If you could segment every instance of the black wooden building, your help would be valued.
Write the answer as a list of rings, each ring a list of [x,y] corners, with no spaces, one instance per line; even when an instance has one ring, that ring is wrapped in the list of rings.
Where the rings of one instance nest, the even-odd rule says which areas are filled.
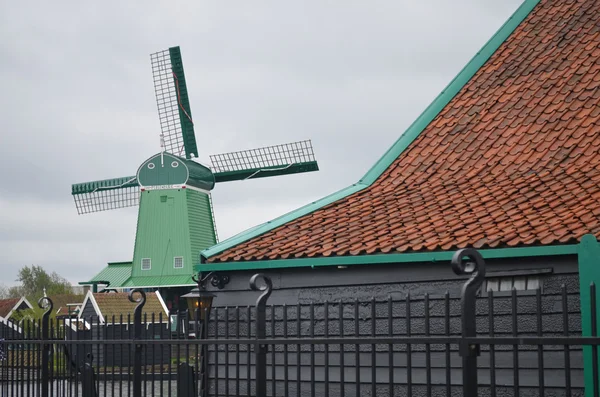
[[[33,308],[31,304],[24,296],[20,298],[14,298],[0,299],[0,339],[9,339],[22,332],[19,322],[14,315],[19,312]]]
[[[82,304],[78,317],[69,322],[68,337],[77,340],[127,340],[133,338],[134,310],[137,304],[129,300],[128,293],[106,292],[95,293],[88,291]],[[168,311],[164,302],[158,291],[146,292],[146,299],[142,314],[142,329],[141,334],[143,339],[171,339],[171,332]],[[93,364],[101,366],[129,367],[133,361],[133,351],[129,345],[107,344],[103,346],[78,344],[78,351],[71,354],[75,363],[86,362],[86,358],[89,352],[93,357]],[[169,363],[170,353],[168,348],[158,348],[154,350],[145,350],[142,359],[144,365]]]
[[[478,303],[478,332],[488,335],[582,335],[590,325],[580,314],[589,304],[589,281],[600,281],[588,259],[597,249],[596,237],[600,236],[600,12],[597,1],[526,0],[456,77],[357,183],[203,251],[197,270],[203,277],[228,275],[228,284],[207,287],[214,295],[209,334],[225,338],[232,332],[230,324],[242,325],[235,333],[247,333],[245,307],[254,303],[257,293],[248,288],[248,279],[259,271],[273,280],[271,335],[369,335],[369,324],[377,324],[373,332],[394,335],[452,334],[459,332],[458,300],[465,277],[456,276],[448,264],[455,250],[465,247],[476,247],[487,261],[487,272]],[[284,387],[286,375],[311,384],[320,396],[327,384],[369,382],[375,377],[386,384],[390,367],[388,354],[351,352],[325,365],[325,351],[292,353],[281,350],[272,352],[273,372],[268,374],[275,389]],[[537,350],[523,347],[516,355],[508,348],[500,348],[493,365],[482,354],[480,384],[489,384],[489,366],[495,367],[495,384],[510,386],[515,380],[514,365],[518,364],[518,381],[534,396],[540,383]],[[584,388],[584,358],[581,348],[567,351],[558,346],[544,352],[543,379],[557,395],[565,395],[566,381],[579,393]],[[397,388],[406,387],[408,365],[414,377],[410,381],[414,388],[445,384],[448,365],[443,356],[429,355],[432,378],[426,379],[424,350],[405,351],[395,349],[392,369]],[[214,387],[225,388],[225,370],[234,359],[231,353],[212,353],[213,373],[218,380]],[[462,379],[452,371],[461,361],[456,350],[449,358],[451,385],[459,385]],[[297,375],[282,369],[286,359],[301,363]],[[308,369],[316,367],[328,374],[311,377]],[[450,322],[444,323],[447,291]],[[416,305],[409,316],[406,311],[406,299]]]

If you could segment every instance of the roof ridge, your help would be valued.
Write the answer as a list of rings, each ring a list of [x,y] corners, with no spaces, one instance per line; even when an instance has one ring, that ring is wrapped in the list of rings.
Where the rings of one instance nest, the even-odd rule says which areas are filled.
[[[200,257],[201,262],[234,246],[272,230],[284,224],[308,214],[364,189],[368,187],[385,172],[394,161],[419,135],[435,118],[446,105],[452,100],[517,28],[541,0],[525,0],[509,18],[471,59],[399,138],[367,172],[358,182],[352,185],[265,223],[258,225],[231,237],[201,252]],[[197,270],[202,271],[201,265]]]

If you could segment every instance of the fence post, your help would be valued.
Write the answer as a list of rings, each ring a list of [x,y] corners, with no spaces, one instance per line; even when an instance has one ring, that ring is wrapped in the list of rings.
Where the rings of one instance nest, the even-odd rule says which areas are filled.
[[[198,396],[195,379],[195,375],[194,368],[190,365],[186,363],[180,363],[177,370],[177,397],[194,397]]]
[[[581,335],[584,337],[594,336],[594,326],[598,327],[598,319],[594,309],[600,307],[600,295],[592,296],[592,285],[596,286],[600,285],[600,268],[597,263],[600,255],[600,244],[594,235],[587,234],[582,237],[577,249],[578,253],[578,264],[580,288],[579,287],[580,301],[581,325]],[[597,396],[600,392],[595,388],[596,380],[600,375],[597,366],[594,365],[594,346],[588,345],[582,346],[583,356],[584,388],[586,397]],[[562,311],[568,311],[564,306]]]
[[[98,393],[96,387],[96,376],[92,366],[93,356],[90,352],[87,355],[87,362],[81,362],[80,370],[82,377],[81,381],[82,385],[82,395],[86,397],[97,397]]]
[[[50,382],[49,375],[49,359],[51,346],[49,343],[43,343],[41,351],[42,356],[41,359],[41,397],[48,397],[49,393],[49,386]],[[50,339],[49,330],[49,318],[53,308],[53,303],[51,299],[47,297],[43,297],[38,300],[38,306],[43,309],[46,309],[42,316],[41,329],[41,338],[43,342],[48,341]],[[44,300],[46,304],[44,307]]]
[[[477,359],[480,353],[480,346],[477,344],[470,343],[464,338],[471,338],[476,336],[476,306],[477,292],[483,283],[485,276],[485,262],[479,251],[469,248],[457,250],[451,260],[453,270],[457,275],[470,274],[471,276],[468,281],[464,284],[461,293],[461,308],[462,338],[459,348],[459,353],[462,358],[463,395],[466,397],[474,397],[478,396]]]
[[[250,280],[250,286],[253,291],[264,291],[258,298],[256,304],[256,340],[266,339],[266,303],[272,291],[272,283],[270,278],[260,273],[254,275]],[[266,377],[267,367],[266,359],[267,353],[267,345],[258,343],[255,346],[256,381],[256,396],[262,397],[266,396],[266,387],[267,381]],[[263,279],[265,285],[260,287],[258,286],[257,282],[259,278]]]
[[[135,342],[134,347],[134,357],[133,380],[133,397],[142,397],[141,389],[142,381],[141,377],[142,357],[142,347],[139,341],[141,339],[142,321],[142,310],[146,300],[146,294],[140,289],[137,288],[130,291],[128,297],[129,301],[134,303],[138,303],[134,310],[134,314],[133,337]],[[137,292],[141,296],[137,299],[133,299],[133,294]]]

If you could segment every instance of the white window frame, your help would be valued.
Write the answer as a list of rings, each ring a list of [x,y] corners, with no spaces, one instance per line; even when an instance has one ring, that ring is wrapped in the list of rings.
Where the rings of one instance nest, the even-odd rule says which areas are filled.
[[[151,258],[142,258],[141,261],[141,269],[142,271],[146,271],[151,270],[151,266],[152,266],[151,262]],[[149,266],[146,269],[144,266],[144,262],[147,261],[148,261]]]
[[[174,256],[173,265],[174,269],[183,269],[184,267],[184,257],[182,256],[176,256],[175,258]],[[176,263],[177,259],[181,259],[181,266],[179,267],[176,266]]]
[[[541,289],[543,284],[540,275],[528,275],[526,276],[504,277],[491,277],[486,279],[482,287],[482,292],[487,294],[492,290],[495,294],[500,293],[512,293],[513,288],[518,292],[534,292],[539,288]]]
[[[487,296],[491,291],[496,296],[511,296],[514,289],[518,295],[536,295],[538,288],[543,294],[544,288],[544,282],[548,276],[551,276],[554,272],[554,268],[536,268],[532,269],[516,269],[493,271],[487,272],[485,279],[479,291],[479,296]]]

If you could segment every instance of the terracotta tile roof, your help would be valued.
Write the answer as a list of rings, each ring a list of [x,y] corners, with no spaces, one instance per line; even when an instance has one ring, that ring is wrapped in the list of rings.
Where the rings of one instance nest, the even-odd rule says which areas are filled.
[[[125,322],[127,319],[127,315],[131,315],[131,321],[133,321],[133,314],[137,303],[130,302],[128,298],[128,293],[94,293],[93,295],[103,316],[107,322],[112,322],[113,314],[118,323],[121,313]],[[146,293],[146,302],[143,309],[142,315],[142,319],[147,315],[147,321],[151,321],[153,313],[155,317],[155,321],[158,321],[161,312],[163,321],[168,320],[168,315],[164,310],[155,292]]]
[[[448,250],[464,246],[497,247],[556,244],[572,242],[589,233],[600,236],[600,8],[597,1],[542,0],[459,92],[377,180],[367,188],[213,256],[208,261],[236,261],[417,251]]]
[[[8,315],[15,305],[19,302],[20,298],[11,298],[7,299],[0,299],[0,317],[4,318]]]

